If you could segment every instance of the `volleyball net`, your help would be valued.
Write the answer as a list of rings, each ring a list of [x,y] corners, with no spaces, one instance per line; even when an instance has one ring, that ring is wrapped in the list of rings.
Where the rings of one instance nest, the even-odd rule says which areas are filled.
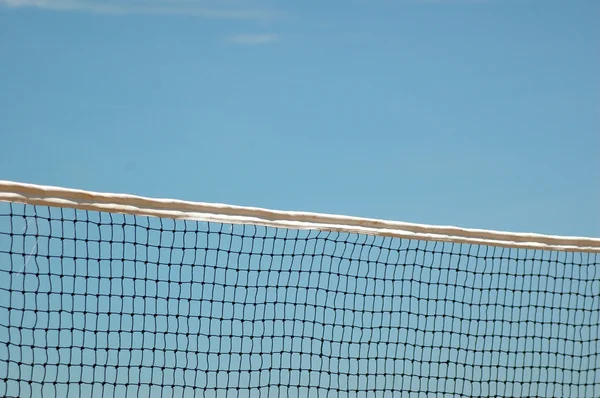
[[[431,226],[368,219],[136,197],[5,182],[0,182],[0,396],[28,397],[47,396],[307,397],[486,396],[536,397],[600,397],[600,239],[511,233]]]

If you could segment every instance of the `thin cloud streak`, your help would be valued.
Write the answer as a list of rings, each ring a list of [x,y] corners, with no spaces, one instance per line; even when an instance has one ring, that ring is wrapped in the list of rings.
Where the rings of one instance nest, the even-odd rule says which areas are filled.
[[[93,0],[0,0],[0,6],[5,6],[11,8],[34,8],[64,11],[79,11],[103,14],[149,14],[182,15],[212,18],[245,19],[265,19],[274,17],[275,13],[270,10],[247,7],[248,2],[207,0],[150,0],[142,1],[122,0],[118,1],[114,0],[101,1]]]
[[[241,34],[237,35],[232,35],[227,37],[226,40],[227,42],[236,44],[245,45],[256,45],[270,43],[278,40],[279,36],[276,34]]]
[[[488,0],[417,0],[417,3],[430,4],[475,4],[484,3],[488,2]]]

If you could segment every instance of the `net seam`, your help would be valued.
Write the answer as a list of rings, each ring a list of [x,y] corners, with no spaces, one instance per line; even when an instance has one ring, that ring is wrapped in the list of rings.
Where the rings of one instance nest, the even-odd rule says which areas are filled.
[[[157,199],[125,194],[103,193],[81,190],[6,181],[0,181],[0,201],[55,207],[69,207],[75,209],[189,220],[231,224],[245,224],[304,230],[316,230],[353,233],[430,241],[447,242],[529,249],[600,253],[600,238],[558,236],[526,233],[513,233],[500,231],[420,224],[327,214],[272,210],[261,208],[185,201],[172,199]]]

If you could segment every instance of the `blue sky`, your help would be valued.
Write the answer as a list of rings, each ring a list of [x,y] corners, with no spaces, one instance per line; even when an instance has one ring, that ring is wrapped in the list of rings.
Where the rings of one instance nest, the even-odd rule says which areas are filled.
[[[0,178],[20,181],[97,190],[284,209],[338,213],[415,222],[548,233],[600,236],[600,169],[599,164],[600,136],[600,57],[598,49],[600,2],[583,0],[423,1],[172,1],[0,0]]]

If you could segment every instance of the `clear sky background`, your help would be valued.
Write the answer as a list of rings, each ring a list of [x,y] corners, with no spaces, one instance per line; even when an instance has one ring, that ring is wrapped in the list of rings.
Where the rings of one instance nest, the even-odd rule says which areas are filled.
[[[548,233],[600,236],[600,23],[600,2],[592,0],[412,1],[405,0],[325,1],[185,1],[0,0],[0,179],[96,190],[293,210],[328,212],[415,222]]]

